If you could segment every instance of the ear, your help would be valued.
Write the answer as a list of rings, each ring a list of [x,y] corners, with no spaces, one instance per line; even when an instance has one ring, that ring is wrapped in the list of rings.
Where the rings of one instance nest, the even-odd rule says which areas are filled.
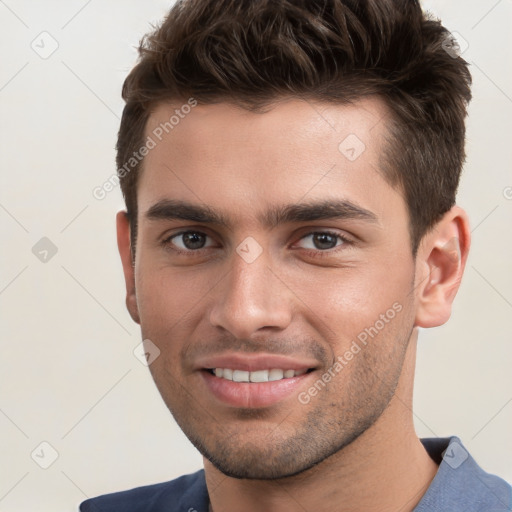
[[[117,239],[118,247],[122,263],[126,286],[126,306],[132,318],[135,322],[140,324],[140,320],[136,298],[135,279],[135,270],[132,258],[130,234],[130,225],[126,211],[119,211],[116,217],[117,233]]]
[[[459,206],[454,206],[424,237],[421,242],[416,259],[416,274],[415,291],[417,302],[415,326],[427,328],[442,325],[450,318],[452,303],[459,288],[470,247],[470,232],[467,214]]]

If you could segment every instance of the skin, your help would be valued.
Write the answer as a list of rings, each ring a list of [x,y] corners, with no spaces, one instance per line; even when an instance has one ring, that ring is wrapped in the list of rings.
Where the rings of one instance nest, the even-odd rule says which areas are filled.
[[[406,204],[401,193],[385,181],[381,163],[389,114],[379,98],[367,98],[351,105],[329,105],[290,99],[276,103],[265,113],[251,113],[226,103],[196,107],[146,156],[137,191],[139,209],[135,264],[131,260],[129,224],[123,211],[117,216],[118,242],[127,286],[127,307],[133,319],[141,325],[143,339],[151,339],[161,353],[149,367],[160,393],[181,428],[203,454],[211,507],[215,512],[323,510],[352,511],[412,511],[438,470],[415,435],[412,413],[413,380],[418,327],[432,327],[446,323],[464,269],[470,241],[467,215],[458,207],[453,207],[421,241],[416,259],[412,257]],[[312,371],[303,378],[297,391],[268,407],[255,407],[249,394],[245,406],[232,407],[218,401],[209,390],[195,364],[203,356],[222,354],[284,354],[311,361]],[[297,219],[270,225],[264,222],[264,214],[286,205],[321,203],[327,201],[346,201],[372,213],[374,219],[352,218]],[[400,310],[307,404],[298,399],[348,350],[357,336],[398,303]],[[152,207],[165,199],[206,207],[224,217],[226,225],[147,215]],[[338,145],[352,133],[364,143],[365,149],[353,162],[341,153]],[[147,134],[171,116],[177,105],[160,104],[148,121]],[[250,235],[262,251],[250,264],[235,249]],[[203,249],[187,249],[183,237],[169,238],[185,230],[198,232]],[[319,238],[310,233],[333,233]]]

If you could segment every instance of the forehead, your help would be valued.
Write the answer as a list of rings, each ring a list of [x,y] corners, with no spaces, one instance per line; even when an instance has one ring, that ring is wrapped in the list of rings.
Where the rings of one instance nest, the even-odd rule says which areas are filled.
[[[292,99],[275,104],[265,113],[250,112],[228,103],[190,106],[190,102],[159,105],[150,116],[146,128],[146,137],[152,139],[154,145],[145,158],[138,188],[139,212],[147,211],[156,201],[169,198],[205,204],[210,207],[232,212],[262,214],[265,205],[291,204],[306,200],[347,199],[379,212],[396,193],[383,178],[380,162],[384,146],[389,115],[383,102],[376,98],[368,98],[352,104],[336,105]]]

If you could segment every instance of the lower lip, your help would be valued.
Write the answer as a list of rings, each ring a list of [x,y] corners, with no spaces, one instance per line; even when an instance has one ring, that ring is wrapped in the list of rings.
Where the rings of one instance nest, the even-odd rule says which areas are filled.
[[[260,383],[256,383],[236,382],[217,377],[208,371],[204,369],[201,373],[206,384],[209,390],[219,401],[232,407],[245,408],[259,408],[271,406],[287,398],[295,393],[297,395],[300,388],[303,388],[304,382],[311,375],[308,373],[290,378],[285,378],[280,380]]]

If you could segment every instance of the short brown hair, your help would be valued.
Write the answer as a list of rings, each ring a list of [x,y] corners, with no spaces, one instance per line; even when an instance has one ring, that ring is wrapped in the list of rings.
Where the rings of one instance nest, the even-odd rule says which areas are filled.
[[[117,146],[117,166],[132,231],[132,248],[134,252],[137,217],[137,184],[143,160],[129,172],[119,172],[144,141],[146,123],[155,106],[164,101],[182,100],[193,97],[200,104],[231,102],[252,111],[261,111],[280,98],[294,97],[340,104],[371,95],[380,96],[391,111],[392,119],[388,130],[391,136],[381,165],[387,182],[401,190],[408,208],[412,250],[415,255],[421,238],[453,205],[465,156],[465,121],[467,104],[471,98],[471,76],[466,62],[450,48],[450,33],[439,22],[424,14],[417,0],[178,0],[160,26],[142,39],[139,49],[140,60],[124,81],[122,95],[126,102],[119,130]]]

